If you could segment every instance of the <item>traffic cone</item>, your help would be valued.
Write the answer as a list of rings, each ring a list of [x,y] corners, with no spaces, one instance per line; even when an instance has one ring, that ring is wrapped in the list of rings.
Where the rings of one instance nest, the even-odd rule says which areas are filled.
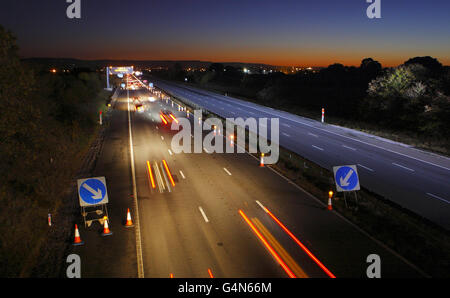
[[[106,216],[104,218],[104,229],[102,235],[102,236],[106,236],[114,234],[110,231],[108,224],[108,220]]]
[[[128,207],[127,213],[127,217],[125,227],[132,227],[134,226],[132,222],[131,216],[129,208]]]
[[[77,225],[76,223],[75,226],[75,235],[73,245],[76,246],[83,245],[84,243],[85,242],[81,240],[79,232]]]
[[[260,163],[260,167],[264,167],[264,153],[261,154]]]
[[[332,210],[332,201],[333,191],[330,190],[328,194],[329,194],[328,204],[327,208],[328,210]]]

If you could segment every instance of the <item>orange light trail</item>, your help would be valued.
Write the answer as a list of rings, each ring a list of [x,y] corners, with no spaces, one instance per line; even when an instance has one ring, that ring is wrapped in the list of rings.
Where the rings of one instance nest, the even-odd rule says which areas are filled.
[[[174,277],[172,273],[170,273],[170,278],[173,278]]]
[[[275,222],[277,222],[280,227],[298,244],[308,255],[328,276],[332,278],[336,278],[336,276],[331,273],[311,252],[287,229],[268,209],[264,207],[264,209]]]
[[[210,278],[214,278],[214,277],[212,273],[211,269],[208,269],[208,271]]]
[[[288,275],[288,276],[292,278],[297,278],[294,274],[283,261],[269,244],[267,241],[260,233],[247,217],[242,210],[239,210],[240,215],[243,217],[246,222],[251,228],[253,231],[262,242],[272,255],[282,267]]]
[[[160,117],[164,123],[165,124],[167,124],[167,122],[165,118],[163,117],[164,116],[160,114]]]
[[[150,177],[151,181],[152,188],[156,188],[155,182],[152,174],[151,166],[149,161],[147,161],[148,172]]]
[[[177,124],[178,122],[178,120],[172,115],[174,114],[170,114],[170,116]]]
[[[165,160],[163,160],[164,168],[165,166],[166,172],[167,172],[171,182],[172,186],[175,186],[175,184],[170,171]]]

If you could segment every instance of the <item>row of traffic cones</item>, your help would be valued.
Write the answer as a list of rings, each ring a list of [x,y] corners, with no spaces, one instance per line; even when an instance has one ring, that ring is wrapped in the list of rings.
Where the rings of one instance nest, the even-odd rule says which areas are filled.
[[[79,231],[77,224],[75,224],[75,233],[73,245],[76,246],[82,245],[85,243],[81,239]],[[103,231],[101,235],[104,236],[108,236],[113,234],[113,233],[109,228],[108,222],[108,218],[106,216],[103,218],[104,226]],[[129,208],[127,210],[127,216],[126,220],[125,227],[133,227],[134,225],[131,218],[131,214]]]

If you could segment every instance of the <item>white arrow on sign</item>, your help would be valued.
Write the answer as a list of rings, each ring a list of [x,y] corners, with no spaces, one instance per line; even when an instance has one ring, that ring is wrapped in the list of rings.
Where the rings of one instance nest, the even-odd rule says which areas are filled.
[[[353,173],[353,172],[352,168],[347,174],[345,178],[340,177],[340,182],[341,186],[344,186],[345,187],[349,185],[349,182],[348,181]]]
[[[85,183],[84,182],[83,187],[86,189],[94,195],[94,196],[91,197],[94,199],[101,199],[103,197],[102,194],[101,190],[100,189],[96,189],[98,190],[96,191],[88,185]]]

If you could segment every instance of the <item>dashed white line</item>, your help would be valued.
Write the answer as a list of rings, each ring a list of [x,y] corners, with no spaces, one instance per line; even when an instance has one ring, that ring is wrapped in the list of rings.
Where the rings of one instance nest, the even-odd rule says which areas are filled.
[[[310,145],[313,147],[321,151],[324,151],[324,149],[314,145]]]
[[[317,138],[318,136],[318,135],[308,132],[308,136],[309,135],[313,136]]]
[[[359,164],[356,164],[359,166],[367,170],[374,172],[374,170],[363,165]]]
[[[290,128],[291,126],[285,123],[282,123],[282,125]]]
[[[226,173],[231,176],[232,174],[225,168],[223,168]]]
[[[199,207],[199,209],[206,223],[210,222],[209,221],[205,213],[202,208],[203,207]]]
[[[181,170],[179,171],[183,179],[187,179],[186,178],[183,172]]]
[[[288,137],[290,137],[290,135],[286,133],[283,132],[282,134]]]
[[[165,137],[161,136],[161,139],[164,140],[164,138]]]
[[[341,146],[348,149],[349,149],[353,151],[356,151],[357,149],[344,145]]]
[[[428,195],[436,199],[440,200],[449,204],[450,204],[450,201],[448,201],[436,195],[429,193],[425,193]]]
[[[168,150],[169,154],[172,155],[174,154],[172,152],[169,148]]]
[[[394,165],[413,172],[416,171],[412,169],[396,163],[391,163]]]

